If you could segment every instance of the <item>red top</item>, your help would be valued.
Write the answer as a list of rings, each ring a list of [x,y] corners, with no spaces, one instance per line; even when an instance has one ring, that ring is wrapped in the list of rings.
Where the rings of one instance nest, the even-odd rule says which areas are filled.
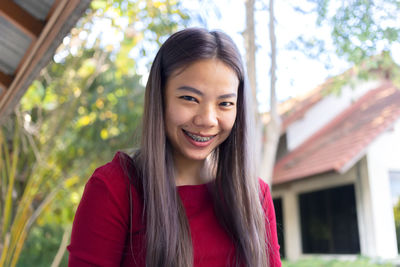
[[[141,220],[143,205],[138,193],[134,186],[130,186],[132,194],[132,243],[133,247],[131,252],[129,241],[129,193],[127,186],[129,182],[120,165],[120,159],[124,154],[119,151],[111,162],[97,169],[87,183],[74,220],[71,239],[71,243],[68,247],[69,253],[69,266],[75,267],[94,266],[145,266],[146,251],[143,249],[145,242],[144,234],[145,226]],[[229,266],[229,262],[233,261],[235,254],[234,244],[215,216],[211,195],[208,190],[206,184],[198,185],[178,186],[177,188],[187,214],[193,244],[194,258],[194,267],[210,267]],[[270,242],[270,251],[269,258],[271,267],[280,267],[279,247],[277,239],[275,215],[273,204],[267,184],[260,180],[260,185],[264,196],[262,202],[263,207],[269,221]]]

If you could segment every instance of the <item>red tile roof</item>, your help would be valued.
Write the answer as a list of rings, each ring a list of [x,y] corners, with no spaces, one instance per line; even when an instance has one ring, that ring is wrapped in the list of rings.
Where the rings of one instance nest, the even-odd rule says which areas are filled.
[[[283,102],[278,104],[278,111],[281,117],[282,121],[281,134],[285,133],[289,125],[295,121],[303,117],[306,112],[323,98],[325,89],[327,88],[328,81],[303,95],[293,98],[291,98]],[[270,120],[269,112],[263,114],[263,123],[268,124]]]
[[[301,145],[278,161],[275,166],[273,178],[273,184],[279,184],[326,172],[331,171],[343,172],[349,169],[357,160],[363,156],[369,144],[382,133],[391,127],[396,121],[400,119],[400,90],[389,82],[385,82],[383,85],[369,92],[340,114],[327,125],[318,131]]]
[[[353,70],[351,69],[348,71],[341,75],[334,78],[331,78],[326,81],[312,90],[302,95],[287,100],[283,102],[278,104],[278,111],[282,119],[281,134],[285,133],[289,125],[303,117],[307,111],[320,101],[324,96],[329,94],[331,84],[337,79],[341,80],[341,77],[349,72],[349,73]],[[263,114],[263,123],[268,124],[270,120],[269,112]]]

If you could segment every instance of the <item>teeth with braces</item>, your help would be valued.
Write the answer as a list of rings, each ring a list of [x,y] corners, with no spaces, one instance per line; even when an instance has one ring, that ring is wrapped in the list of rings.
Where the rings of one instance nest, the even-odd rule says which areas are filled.
[[[186,131],[184,131],[189,137],[198,142],[206,142],[212,139],[213,137],[214,139],[214,136],[204,137],[196,135],[193,134]]]

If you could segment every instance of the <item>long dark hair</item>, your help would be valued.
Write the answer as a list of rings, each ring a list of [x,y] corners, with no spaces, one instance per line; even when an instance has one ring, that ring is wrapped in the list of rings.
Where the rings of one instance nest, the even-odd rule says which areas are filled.
[[[214,168],[215,179],[211,186],[213,195],[215,211],[221,224],[231,236],[237,251],[236,265],[244,264],[253,267],[268,266],[267,253],[267,236],[265,224],[265,216],[261,206],[259,195],[259,187],[254,168],[255,160],[250,140],[254,140],[251,133],[254,128],[252,124],[252,106],[248,103],[251,99],[250,92],[246,87],[244,68],[237,48],[233,42],[226,34],[216,31],[211,32],[197,28],[189,28],[173,34],[160,48],[152,65],[146,88],[141,147],[133,157],[142,188],[144,205],[144,217],[146,224],[146,266],[186,267],[193,266],[193,251],[189,226],[183,205],[177,193],[175,182],[173,161],[171,147],[165,133],[164,110],[165,85],[171,74],[199,60],[214,58],[220,60],[235,71],[239,80],[237,107],[237,117],[230,135],[211,155],[211,164]]]

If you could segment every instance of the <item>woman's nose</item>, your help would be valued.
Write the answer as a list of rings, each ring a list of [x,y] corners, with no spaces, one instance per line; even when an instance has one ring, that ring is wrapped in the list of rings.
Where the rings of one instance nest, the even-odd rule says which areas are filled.
[[[218,124],[217,113],[215,109],[215,108],[208,106],[198,110],[198,112],[195,116],[194,119],[194,123],[196,126],[203,127],[212,127],[217,125]]]

